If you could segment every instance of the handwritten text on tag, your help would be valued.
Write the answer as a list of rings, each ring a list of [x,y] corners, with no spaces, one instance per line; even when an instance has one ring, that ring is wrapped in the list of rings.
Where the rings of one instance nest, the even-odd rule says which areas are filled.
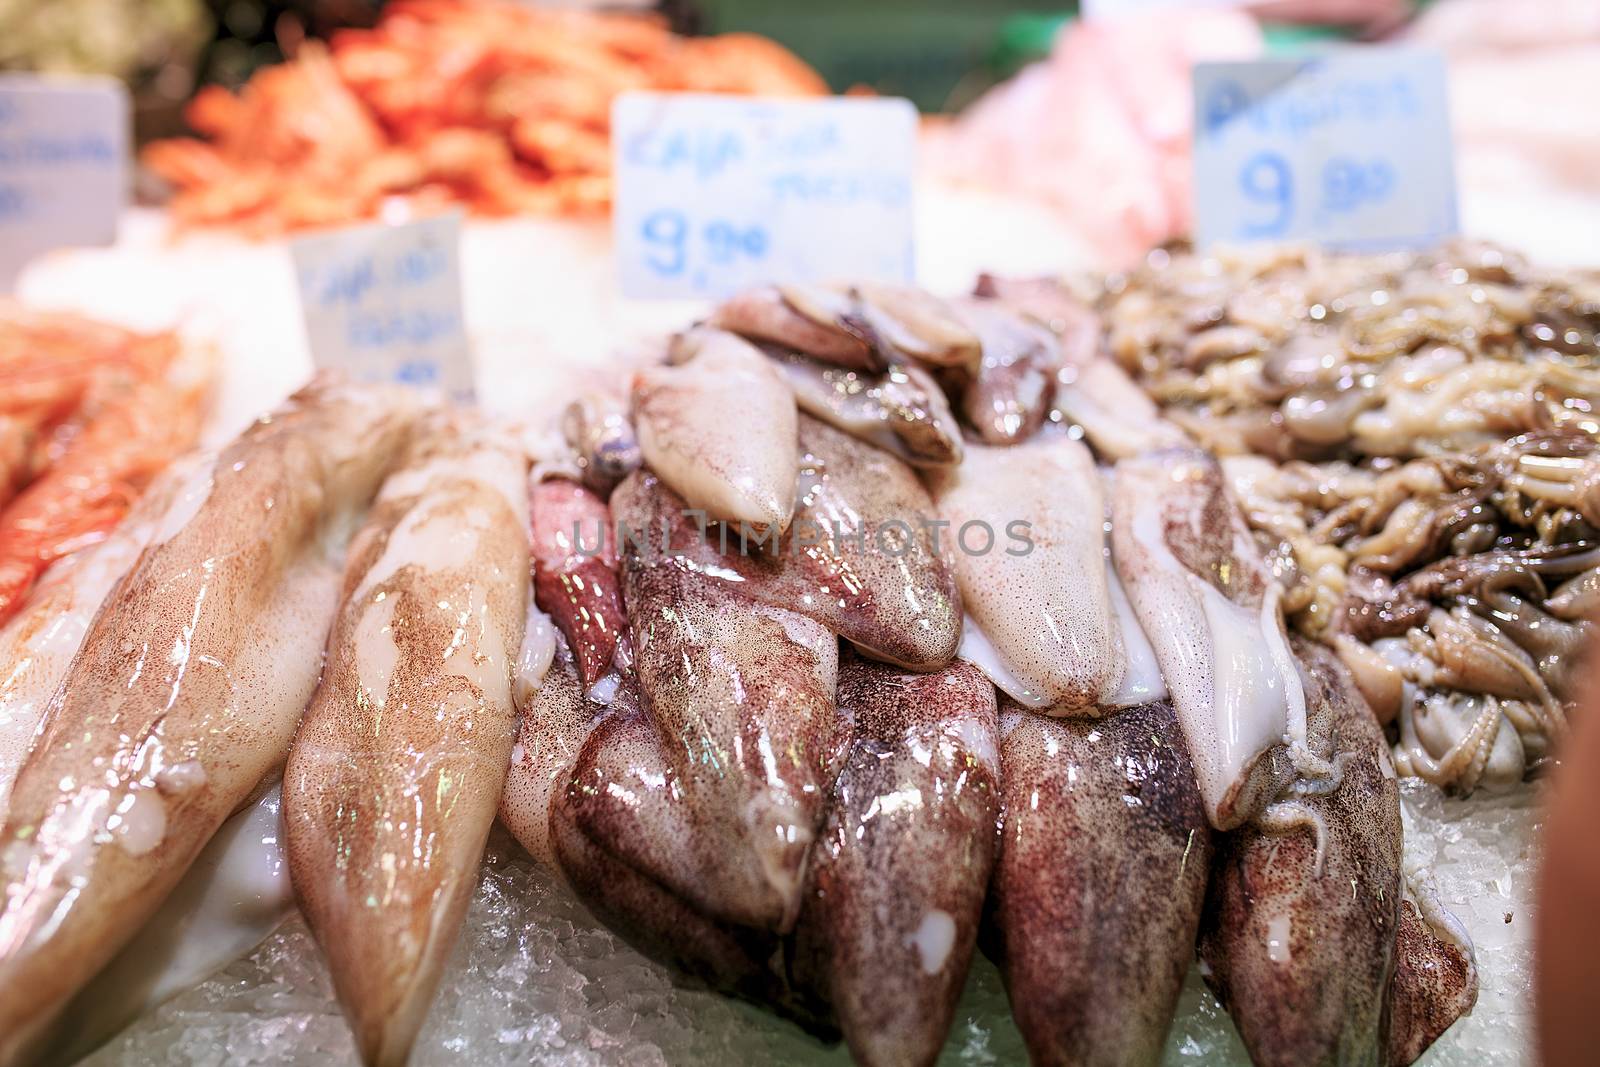
[[[292,249],[309,341],[316,366],[343,370],[357,381],[396,381],[437,388],[460,400],[473,396],[472,362],[463,320],[459,256],[461,215],[452,214],[397,225],[369,224],[297,238]]]
[[[1443,58],[1428,50],[1351,47],[1308,58],[1196,65],[1194,76],[1196,234],[1202,245],[1217,241],[1302,240],[1353,250],[1426,246],[1456,233],[1457,210]]]
[[[637,93],[619,97],[612,113],[617,192],[613,224],[622,292],[635,297],[718,297],[758,283],[848,277],[909,282],[913,272],[912,178],[917,117],[908,101],[893,99],[786,100],[707,95]]]
[[[126,195],[130,105],[125,87],[109,79],[0,75],[0,291],[9,287],[18,272],[34,256],[59,247],[108,244],[114,241]]]

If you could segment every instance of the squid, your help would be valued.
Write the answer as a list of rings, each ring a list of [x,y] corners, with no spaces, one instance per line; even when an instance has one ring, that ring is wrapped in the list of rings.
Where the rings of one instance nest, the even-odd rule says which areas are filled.
[[[506,778],[515,730],[510,674],[524,635],[528,565],[526,459],[493,431],[469,428],[466,413],[449,413],[421,427],[352,544],[323,678],[294,740],[284,778],[284,819],[290,869],[297,897],[327,960],[364,1063],[403,1065],[422,1025],[477,880],[478,866]]]
[[[1465,928],[1426,891],[1418,893],[1408,877],[1404,887],[1395,947],[1395,968],[1388,994],[1389,1016],[1385,1059],[1389,1067],[1406,1067],[1417,1060],[1456,1020],[1472,1011],[1478,994],[1478,975],[1474,948]]]
[[[956,304],[959,313],[981,339],[982,357],[976,376],[961,393],[962,412],[988,445],[1011,445],[1032,436],[1044,422],[1051,405],[1062,354],[1056,338],[1044,327],[1034,324],[995,300],[967,299]]]
[[[609,493],[621,479],[639,467],[643,460],[636,433],[621,402],[602,392],[592,390],[571,403],[564,412],[561,421],[562,435],[575,456],[584,484],[598,493]]]
[[[1304,688],[1285,634],[1279,604],[1282,590],[1267,570],[1237,508],[1227,494],[1217,460],[1195,449],[1168,449],[1121,461],[1115,468],[1112,533],[1115,562],[1133,608],[1154,648],[1191,755],[1210,823],[1219,830],[1232,829],[1259,816],[1297,775],[1326,780],[1332,768],[1308,746]],[[1296,821],[1298,809],[1293,804],[1273,809],[1274,826]]]
[[[991,893],[989,951],[999,963],[1030,1058],[1035,1064],[1157,1064],[1193,952],[1212,854],[1212,838],[1184,741],[1171,706],[1163,701],[1125,709],[1103,718],[1050,718],[1002,701],[1000,755],[1004,810],[1000,850]]]
[[[138,562],[99,610],[22,766],[0,834],[0,870],[7,888],[0,914],[0,1063],[19,1063],[64,1004],[152,915],[218,828],[285,759],[296,724],[317,680],[322,642],[337,601],[337,568],[327,546],[373,496],[388,458],[402,446],[415,418],[415,402],[405,395],[317,379],[223,450],[187,507],[167,514]]]
[[[978,669],[959,661],[938,673],[912,674],[852,656],[840,667],[839,706],[856,724],[853,746],[834,787],[832,807],[815,851],[795,939],[794,968],[800,984],[831,1005],[857,1064],[933,1064],[944,1043],[973,953],[995,851],[1000,782],[994,688]]]
[[[294,911],[294,899],[281,843],[281,787],[276,782],[261,797],[230,818],[211,839],[174,891],[120,953],[72,999],[43,1061],[51,1063],[76,1063],[142,1014],[250,953]]]
[[[678,338],[673,351],[676,363],[649,368],[638,373],[634,385],[635,423],[642,455],[651,470],[692,506],[719,520],[744,523],[758,531],[787,529],[794,507],[794,483],[798,467],[797,414],[793,393],[779,370],[756,348],[733,334],[699,327]]]
[[[623,482],[610,501],[618,527],[641,534],[622,543],[623,595],[628,609],[642,709],[658,734],[694,832],[668,856],[643,848],[628,860],[708,916],[734,924],[788,932],[798,913],[805,862],[824,814],[824,800],[848,740],[848,728],[835,709],[838,650],[835,634],[804,614],[752,600],[727,584],[705,581],[691,553],[680,552],[685,530],[683,502],[652,473],[640,470]]]
[[[890,365],[881,375],[829,366],[802,354],[776,353],[775,358],[794,391],[798,409],[919,467],[945,467],[958,465],[963,459],[963,440],[945,394],[927,371],[910,363]]]
[[[733,296],[718,307],[707,320],[707,325],[755,340],[776,343],[831,365],[858,371],[872,372],[884,369],[878,352],[863,336],[860,328],[842,307],[837,315],[821,310],[830,306],[838,298],[806,286],[791,286],[784,290],[774,287],[758,287]],[[813,311],[814,317],[796,309],[796,303]],[[794,294],[793,303],[786,294]]]
[[[124,521],[101,542],[56,565],[34,589],[19,614],[0,628],[0,818],[4,817],[11,788],[27,754],[42,716],[79,648],[96,612],[114,586],[133,566],[169,508],[191,506],[188,500],[173,500],[205,489],[195,476],[198,461],[179,461],[155,480]]]
[[[971,444],[963,466],[933,479],[933,491],[941,516],[949,522],[952,558],[968,618],[962,655],[981,665],[1002,690],[1026,706],[1053,714],[1094,713],[1102,698],[1120,688],[1127,663],[1114,617],[1104,556],[1102,489],[1092,457],[1082,444],[1063,435],[1049,435],[1006,449]]]
[[[940,669],[955,655],[962,634],[961,603],[948,547],[939,543],[933,503],[911,470],[893,457],[819,421],[802,416],[799,435],[803,453],[796,514],[787,539],[748,545],[727,529],[689,521],[683,508],[665,507],[662,514],[671,520],[670,539],[678,565],[735,595],[812,618],[875,658],[916,670]],[[636,525],[638,517],[619,526],[619,532],[661,535],[660,516],[646,532]]]
[[[1304,666],[1311,744],[1336,752],[1337,779],[1320,787],[1303,782],[1296,799],[1304,821],[1294,828],[1246,826],[1220,836],[1198,942],[1203,976],[1230,1012],[1254,1063],[1266,1067],[1323,1063],[1379,1064],[1387,1057],[1385,1018],[1401,915],[1401,821],[1396,776],[1382,732],[1334,652],[1300,641],[1294,647]]]

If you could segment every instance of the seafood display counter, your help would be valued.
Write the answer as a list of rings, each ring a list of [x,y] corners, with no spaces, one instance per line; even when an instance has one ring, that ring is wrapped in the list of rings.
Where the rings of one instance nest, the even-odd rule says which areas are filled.
[[[1600,565],[1593,483],[1600,278],[1463,242],[1420,255],[1348,256],[1291,248],[1212,256],[1163,247],[1124,273],[1038,273],[1029,263],[924,289],[866,283],[755,288],[715,306],[565,309],[568,334],[539,336],[522,286],[467,284],[483,410],[309,373],[302,359],[196,315],[180,341],[7,308],[4,362],[54,386],[51,404],[6,411],[20,444],[0,543],[41,579],[0,602],[0,772],[0,1061],[139,1063],[1055,1062],[1516,1064],[1529,1058],[1530,864],[1542,770],[1560,753]],[[22,289],[37,304],[165,256],[162,279],[207,256],[120,250],[39,265]],[[152,379],[175,409],[144,449],[97,446],[102,405]],[[214,357],[222,399],[198,453],[183,456]],[[32,499],[54,537],[20,541],[8,517]],[[238,253],[273,293],[282,248]],[[943,268],[1008,264],[989,247]]]

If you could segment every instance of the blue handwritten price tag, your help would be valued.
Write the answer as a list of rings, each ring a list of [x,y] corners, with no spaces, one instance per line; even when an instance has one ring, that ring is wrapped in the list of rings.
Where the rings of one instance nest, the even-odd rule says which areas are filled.
[[[1440,54],[1422,49],[1350,47],[1307,58],[1200,64],[1194,68],[1196,237],[1201,244],[1268,240],[1311,241],[1338,248],[1371,250],[1432,245],[1457,233],[1457,206],[1444,63]]]
[[[52,78],[24,75],[0,75],[0,291],[10,287],[20,269],[36,255],[59,247],[109,244],[115,240],[128,184],[129,101],[125,88],[115,80],[92,78]]]
[[[612,108],[616,185],[614,228],[618,268],[623,294],[636,297],[719,297],[761,282],[799,282],[846,276],[865,280],[910,281],[913,275],[912,181],[918,116],[909,102],[897,99],[786,100],[692,94],[635,93],[621,96]]]
[[[359,381],[395,381],[442,390],[458,400],[470,400],[474,394],[471,358],[463,317],[459,257],[461,215],[456,213],[395,225],[377,223],[300,237],[291,244],[304,317],[314,362],[320,367],[340,369]]]

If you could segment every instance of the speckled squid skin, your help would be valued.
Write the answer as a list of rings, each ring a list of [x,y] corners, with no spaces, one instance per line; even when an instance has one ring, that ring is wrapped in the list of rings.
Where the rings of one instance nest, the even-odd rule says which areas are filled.
[[[56,564],[31,592],[21,610],[0,629],[0,820],[4,819],[13,782],[27,754],[38,725],[101,603],[137,560],[182,485],[203,460],[196,456],[180,460],[156,478],[124,520],[104,541]]]
[[[667,871],[677,879],[715,879],[714,859],[691,804],[653,724],[625,696],[593,726],[571,770],[551,799],[550,840],[562,875],[591,910],[638,949],[713,988],[779,1007],[789,999],[778,967],[779,936],[771,930],[728,922],[711,916],[650,872]]]
[[[1342,665],[1323,647],[1299,640],[1294,645],[1305,675],[1310,742],[1343,764],[1338,786],[1329,794],[1302,798],[1326,826],[1325,855],[1318,873],[1315,834],[1308,826],[1270,834],[1250,825],[1220,837],[1199,938],[1199,952],[1209,984],[1230,1011],[1252,1059],[1259,1067],[1381,1064],[1386,1056],[1385,1015],[1401,902],[1401,823],[1395,774],[1380,729]]]
[[[1409,897],[1401,903],[1395,949],[1395,969],[1388,993],[1389,1013],[1386,1067],[1410,1067],[1456,1020],[1472,1011],[1478,995],[1478,976],[1474,959],[1461,946],[1435,932]]]
[[[354,389],[320,378],[222,452],[203,498],[159,534],[96,616],[19,777],[0,841],[7,895],[0,916],[0,1062],[15,1064],[67,997],[105,963],[156,909],[218,827],[282,761],[320,668],[320,647],[337,601],[337,572],[322,543],[338,514],[364,506],[414,420],[413,402],[395,393]]]
[[[856,1063],[873,1066],[931,1064],[938,1058],[962,991],[976,940],[995,852],[999,796],[995,688],[977,668],[960,661],[937,673],[915,674],[852,656],[841,667],[838,704],[856,725],[852,750],[834,787],[832,807],[816,848],[795,939],[796,980],[832,1005]]]
[[[500,820],[533,858],[560,874],[551,837],[551,812],[554,796],[565,786],[573,766],[592,730],[609,709],[586,700],[575,659],[564,643],[558,643],[555,658],[526,707],[519,707],[516,739],[499,807]]]
[[[1137,1065],[1158,1063],[1189,961],[1204,897],[1212,836],[1176,716],[1165,702],[1132,707],[1100,719],[1041,717],[1002,697],[1000,754],[1004,809],[1000,849],[991,890],[985,948],[1000,963],[1015,1018],[1034,1065]]]
[[[376,1065],[403,1065],[422,1024],[476,882],[479,863],[506,776],[515,729],[510,668],[521,642],[529,571],[525,458],[506,441],[467,428],[465,416],[433,420],[419,433],[352,544],[323,677],[291,749],[284,780],[284,818],[290,871],[298,900],[325,955],[364,1062]]]
[[[810,617],[876,658],[917,670],[939,670],[953,659],[961,638],[961,601],[950,559],[955,550],[947,530],[939,546],[923,526],[937,516],[930,498],[909,466],[890,454],[808,415],[799,421],[801,456],[800,490],[792,525],[775,552],[753,546],[741,553],[737,531],[710,524],[701,535],[698,517],[682,515],[687,505],[663,487],[660,508],[672,519],[672,545],[681,563],[703,581],[720,585],[732,594]]]
[[[618,524],[649,533],[647,545],[629,541],[622,548],[624,598],[631,625],[642,709],[660,735],[668,765],[674,770],[694,827],[692,856],[680,851],[640,869],[714,919],[786,932],[797,916],[805,862],[824,814],[827,794],[848,740],[848,726],[835,709],[838,643],[832,632],[806,616],[752,601],[721,583],[708,582],[678,548],[685,533],[680,526],[664,544],[661,520],[678,521],[680,501],[645,469],[621,483],[610,503]]]

